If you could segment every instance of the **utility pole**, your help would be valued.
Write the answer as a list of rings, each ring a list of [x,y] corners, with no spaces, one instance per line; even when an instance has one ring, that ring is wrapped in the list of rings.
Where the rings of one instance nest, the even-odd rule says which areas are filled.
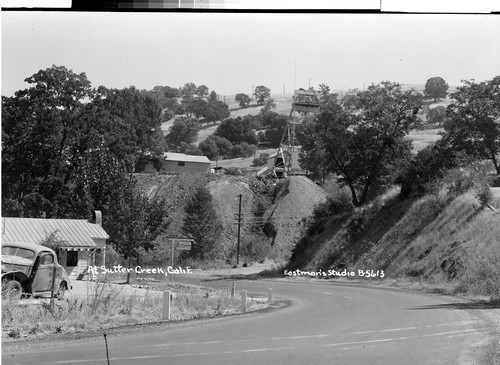
[[[297,65],[297,61],[295,58],[294,74],[294,92],[296,89],[296,71]]]
[[[237,217],[238,230],[237,239],[237,250],[236,265],[240,264],[239,263],[240,251],[240,239],[241,229],[242,215],[241,210],[242,194],[240,194],[238,195],[239,201],[239,205]]]
[[[285,84],[283,84],[283,94],[285,94]]]

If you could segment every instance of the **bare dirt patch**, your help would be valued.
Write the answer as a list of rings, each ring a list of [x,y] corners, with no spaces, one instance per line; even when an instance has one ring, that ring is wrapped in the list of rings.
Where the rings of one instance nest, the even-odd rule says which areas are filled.
[[[309,179],[302,176],[293,176],[288,179],[288,183],[283,185],[278,194],[278,198],[266,214],[268,218],[273,224],[277,232],[274,241],[274,249],[278,251],[283,258],[288,258],[302,231],[303,227],[303,219],[312,215],[314,209],[318,204],[326,201],[327,194],[324,190]]]

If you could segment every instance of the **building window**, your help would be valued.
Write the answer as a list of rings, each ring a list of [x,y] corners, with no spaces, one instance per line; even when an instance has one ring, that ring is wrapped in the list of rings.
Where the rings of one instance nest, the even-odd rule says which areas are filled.
[[[77,266],[78,262],[78,251],[67,251],[67,255],[66,266],[68,267],[72,267]]]
[[[185,162],[183,161],[178,161],[178,166],[183,166],[181,167],[185,166]]]

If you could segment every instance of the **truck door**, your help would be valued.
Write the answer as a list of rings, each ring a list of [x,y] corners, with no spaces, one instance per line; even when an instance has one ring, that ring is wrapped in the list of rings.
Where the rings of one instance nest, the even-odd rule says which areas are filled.
[[[49,252],[42,252],[40,255],[38,262],[39,262],[38,267],[33,268],[36,270],[32,284],[32,289],[33,293],[38,292],[44,292],[52,290],[52,279],[55,259],[53,254]]]

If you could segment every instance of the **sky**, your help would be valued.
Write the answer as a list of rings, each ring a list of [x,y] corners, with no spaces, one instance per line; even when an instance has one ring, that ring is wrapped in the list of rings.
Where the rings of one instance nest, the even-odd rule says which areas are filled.
[[[256,85],[268,86],[273,94],[292,93],[294,88],[318,87],[322,83],[333,89],[365,88],[372,83],[391,81],[403,84],[424,84],[429,77],[442,76],[449,85],[460,85],[462,80],[486,81],[500,74],[500,17],[488,15],[436,14],[376,14],[218,13],[125,13],[18,12],[2,11],[1,16],[1,92],[3,96],[13,96],[16,91],[28,87],[24,79],[53,65],[64,66],[78,73],[84,72],[94,87],[122,88],[132,86],[141,89],[152,89],[155,85],[179,87],[188,82],[206,86],[220,95],[250,94]]]

